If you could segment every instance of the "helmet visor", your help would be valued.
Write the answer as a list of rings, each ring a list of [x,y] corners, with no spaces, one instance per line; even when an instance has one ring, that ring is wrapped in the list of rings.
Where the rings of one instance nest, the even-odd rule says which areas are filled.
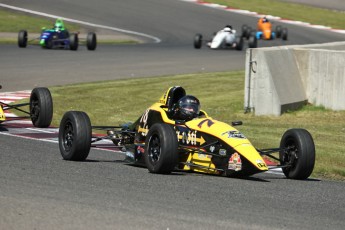
[[[187,103],[181,103],[180,107],[184,114],[185,114],[192,118],[197,117],[198,113],[199,115],[200,109],[200,104],[196,103],[191,103],[185,102]]]

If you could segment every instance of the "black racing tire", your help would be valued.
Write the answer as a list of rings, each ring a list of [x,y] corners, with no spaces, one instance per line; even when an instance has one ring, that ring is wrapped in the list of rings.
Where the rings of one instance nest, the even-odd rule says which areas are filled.
[[[74,33],[70,35],[69,38],[69,42],[70,50],[76,51],[77,50],[79,45],[79,41],[78,34],[74,34]]]
[[[307,130],[303,129],[289,129],[283,134],[280,144],[280,148],[288,148],[288,149],[280,151],[279,155],[280,163],[283,166],[290,165],[287,167],[282,167],[283,172],[287,178],[292,179],[301,179],[299,180],[307,179],[311,174],[314,168],[315,160],[315,147],[313,139],[311,135]]]
[[[91,146],[92,132],[91,123],[89,117],[85,112],[79,111],[70,111],[65,113],[61,121],[59,129],[59,136],[58,134],[60,152],[64,160],[77,161],[84,161],[88,157],[90,150]]]
[[[54,48],[53,47],[53,41],[52,37],[50,37],[46,39],[45,44],[45,48],[50,49]]]
[[[194,38],[194,48],[196,49],[200,49],[202,46],[202,38],[203,38],[201,34],[196,34]]]
[[[43,128],[49,127],[51,123],[53,115],[53,102],[51,94],[48,88],[42,87],[37,87],[39,88],[34,88],[31,93],[30,100],[29,108],[31,120],[33,125],[36,127]]]
[[[27,47],[28,35],[27,31],[25,30],[21,30],[20,32],[19,30],[18,37],[18,46],[21,48],[25,48]]]
[[[20,30],[18,34],[18,46],[21,48],[25,48],[27,47],[28,37],[28,32],[25,30]]]
[[[235,39],[236,46],[235,49],[240,51],[243,50],[244,40],[245,39],[241,36],[237,36]]]
[[[282,35],[282,27],[283,26],[279,25],[275,27],[277,28],[275,30],[276,36],[276,38],[280,38]]]
[[[248,41],[250,37],[253,30],[251,27],[247,27],[246,36],[245,37]]]
[[[258,42],[256,37],[255,34],[251,34],[250,38],[249,36],[248,44],[249,48],[257,48],[258,45],[257,44]]]
[[[241,36],[245,38],[247,37],[248,26],[245,24],[243,26],[242,24],[241,32]]]
[[[91,51],[95,50],[97,45],[97,38],[95,33],[91,32],[90,31],[87,35],[87,49]]]
[[[287,28],[283,28],[282,31],[282,35],[281,33],[282,40],[286,41],[288,38],[288,32]]]
[[[146,137],[145,146],[145,153],[144,155],[146,166],[151,173],[164,174],[168,174],[172,172],[177,164],[178,160],[178,142],[177,138],[176,133],[173,127],[167,124],[163,123],[156,123],[150,128],[148,133]]]

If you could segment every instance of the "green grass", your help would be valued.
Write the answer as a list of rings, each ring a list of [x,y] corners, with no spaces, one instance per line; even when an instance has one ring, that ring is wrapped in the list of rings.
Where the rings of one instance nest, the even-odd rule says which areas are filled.
[[[36,16],[29,14],[21,13],[16,11],[1,9],[0,7],[0,32],[11,32],[18,33],[18,31],[24,29],[31,33],[40,33],[43,27],[49,28],[53,28],[54,22],[55,24],[55,19]],[[71,31],[79,31],[81,27],[78,25],[70,23],[65,23],[65,26]]]
[[[282,18],[295,20],[305,22],[311,23],[311,24],[328,26],[337,29],[345,29],[345,13],[331,10],[318,8],[304,5],[284,2],[276,0],[211,0],[205,0],[205,2],[209,2],[221,4],[230,7],[247,10],[263,14],[269,15],[278,16]]]
[[[258,148],[278,147],[283,132],[290,128],[305,128],[313,135],[316,147],[316,165],[312,177],[325,178],[339,180],[345,180],[345,147],[344,143],[345,129],[345,111],[338,112],[308,105],[301,110],[284,114],[278,117],[272,116],[255,116],[251,114],[244,114],[244,80],[244,72],[226,72],[224,73],[209,73],[159,77],[112,81],[63,86],[50,88],[54,102],[54,114],[53,125],[58,126],[64,113],[70,110],[80,110],[88,113],[93,125],[116,125],[137,119],[150,105],[157,101],[170,86],[177,85],[183,86],[187,92],[199,98],[203,109],[213,118],[229,123],[236,120],[242,120],[245,124],[239,128],[252,142]]]
[[[0,32],[13,33],[5,37],[0,37],[0,44],[17,44],[17,34],[20,30],[24,29],[28,31],[29,35],[35,33],[40,34],[43,27],[52,29],[56,19],[37,16],[31,14],[27,14],[11,10],[0,9],[0,21],[3,23],[0,23]],[[101,44],[137,44],[138,41],[128,39],[102,38],[98,37],[97,42]],[[67,29],[71,32],[79,32],[85,30],[82,26],[72,23],[64,22]],[[31,44],[38,44],[38,41],[32,41]]]

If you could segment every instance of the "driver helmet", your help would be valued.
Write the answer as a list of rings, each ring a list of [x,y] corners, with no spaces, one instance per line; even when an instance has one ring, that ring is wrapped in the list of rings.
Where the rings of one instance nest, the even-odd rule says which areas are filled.
[[[232,28],[232,26],[230,25],[226,25],[224,29],[225,32],[231,32]]]
[[[200,104],[199,100],[195,97],[190,95],[187,95],[178,100],[174,112],[174,118],[178,120],[183,120],[187,121],[192,120],[192,119],[197,117],[200,111]]]
[[[64,29],[63,26],[64,28],[62,20],[61,19],[57,19],[55,24],[54,27],[55,30],[63,30]]]
[[[226,32],[231,32],[231,29],[227,27],[225,27],[223,31]]]
[[[268,20],[266,17],[265,17],[264,16],[262,20],[264,23],[269,21]]]

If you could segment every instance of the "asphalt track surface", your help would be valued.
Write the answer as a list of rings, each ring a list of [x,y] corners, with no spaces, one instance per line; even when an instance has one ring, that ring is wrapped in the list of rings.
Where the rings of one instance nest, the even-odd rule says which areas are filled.
[[[205,47],[200,50],[195,50],[192,45],[194,36],[197,32],[203,34],[205,39],[210,38],[214,32],[220,29],[227,24],[233,25],[235,29],[240,30],[242,25],[246,24],[255,27],[257,18],[215,9],[177,0],[158,0],[142,1],[138,0],[122,1],[90,1],[86,2],[82,0],[66,1],[47,1],[33,0],[29,2],[23,1],[0,1],[3,3],[83,21],[145,33],[160,38],[162,42],[157,44],[152,41],[141,45],[99,46],[95,52],[88,52],[85,47],[80,47],[77,52],[62,50],[43,50],[39,47],[29,47],[25,49],[20,49],[15,46],[1,46],[0,62],[3,91],[25,90],[38,86],[47,86],[134,77],[156,76],[173,74],[224,71],[244,69],[245,51],[225,50],[210,50]],[[279,40],[259,42],[259,47],[289,44],[297,44],[320,43],[345,40],[345,35],[336,33],[292,25],[285,25],[289,30],[289,40],[285,42]],[[275,25],[281,24],[274,21]]]
[[[0,223],[1,229],[327,229],[343,229],[345,212],[344,183],[311,179],[304,181],[287,180],[280,174],[260,174],[248,178],[238,179],[179,172],[169,175],[156,175],[148,173],[147,169],[124,164],[122,155],[92,149],[87,162],[68,162],[62,160],[56,143],[44,142],[7,135],[6,127],[2,126],[0,138]],[[134,77],[210,71],[225,71],[244,68],[245,53],[234,51],[193,50],[192,40],[195,33],[211,34],[227,23],[239,28],[243,23],[255,25],[256,18],[222,11],[175,0],[127,1],[46,1],[31,0],[33,1],[0,1],[7,4],[90,22],[127,29],[153,35],[160,38],[162,42],[158,44],[151,42],[139,45],[107,46],[99,46],[95,52],[89,52],[82,48],[76,52],[64,51],[42,50],[38,47],[29,47],[23,50],[13,46],[0,46],[1,83],[6,91],[29,89],[37,85],[48,86],[72,83]],[[289,25],[289,44],[317,43],[344,40],[344,35],[318,30]],[[261,46],[281,45],[281,40],[270,42],[259,42]]]

